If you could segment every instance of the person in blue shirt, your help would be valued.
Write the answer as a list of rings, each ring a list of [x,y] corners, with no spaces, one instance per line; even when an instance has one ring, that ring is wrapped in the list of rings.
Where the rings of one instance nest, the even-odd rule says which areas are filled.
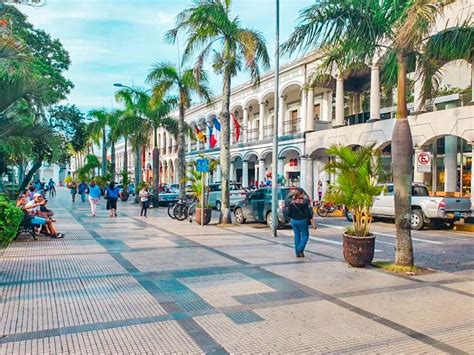
[[[96,184],[95,180],[92,180],[89,185],[89,200],[91,208],[92,217],[96,217],[96,208],[101,196],[101,191],[100,187]]]
[[[84,202],[86,201],[86,194],[88,186],[87,185],[83,180],[79,185],[78,188],[78,192],[81,197],[81,201]]]
[[[121,197],[120,189],[116,186],[115,187],[115,182],[111,181],[108,186],[105,193],[105,198],[107,199],[106,208],[109,212],[109,216],[112,217],[117,217],[117,202],[119,197]]]

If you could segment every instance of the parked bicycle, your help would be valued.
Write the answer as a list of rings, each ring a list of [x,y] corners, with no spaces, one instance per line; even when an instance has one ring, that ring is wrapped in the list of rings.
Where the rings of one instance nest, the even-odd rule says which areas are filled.
[[[175,204],[168,206],[168,214],[170,218],[182,221],[189,217],[192,222],[191,218],[195,215],[196,211],[197,200],[195,197],[190,199],[182,199],[178,200]]]

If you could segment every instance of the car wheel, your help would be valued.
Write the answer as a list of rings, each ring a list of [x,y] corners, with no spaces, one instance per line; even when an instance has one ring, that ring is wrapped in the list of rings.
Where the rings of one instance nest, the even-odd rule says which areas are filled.
[[[245,222],[244,213],[243,215],[243,210],[240,208],[236,208],[234,211],[235,220],[237,224],[244,224]]]
[[[350,210],[348,209],[346,209],[345,212],[345,214],[347,221],[352,222],[353,222],[353,216]]]
[[[218,201],[216,202],[216,206],[215,206],[217,211],[220,211],[221,209],[221,203],[222,202]]]
[[[267,213],[266,218],[266,223],[268,227],[272,228],[272,215],[271,211]],[[280,223],[278,223],[277,228],[278,230],[280,227]]]
[[[423,228],[424,224],[424,219],[423,212],[420,210],[416,209],[411,211],[411,228],[414,230],[420,230]]]

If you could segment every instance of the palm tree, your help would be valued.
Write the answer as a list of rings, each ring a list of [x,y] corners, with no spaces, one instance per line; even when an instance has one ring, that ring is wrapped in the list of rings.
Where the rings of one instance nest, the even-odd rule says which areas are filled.
[[[223,75],[223,80],[221,125],[220,160],[222,171],[222,205],[220,219],[220,223],[231,223],[231,216],[229,196],[230,156],[230,109],[231,79],[243,68],[248,70],[252,79],[258,84],[260,77],[260,64],[265,68],[269,68],[269,59],[264,38],[260,32],[242,27],[239,18],[231,16],[231,0],[195,0],[193,6],[183,11],[177,16],[176,27],[167,33],[166,38],[174,43],[179,32],[184,32],[187,37],[183,60],[187,60],[195,51],[200,51],[196,61],[195,72],[199,76],[207,56],[214,52],[212,63],[215,72]]]
[[[153,205],[158,207],[159,197],[159,158],[158,135],[158,129],[162,127],[166,129],[168,132],[176,137],[178,133],[178,121],[171,117],[171,112],[176,105],[177,101],[176,97],[171,97],[158,100],[150,101],[149,107],[146,114],[154,133],[153,150],[152,154],[153,170]]]
[[[125,107],[123,115],[123,121],[126,121],[123,130],[123,135],[128,137],[135,155],[135,181],[136,187],[142,180],[142,173],[141,158],[143,146],[147,141],[149,130],[149,123],[146,118],[146,113],[149,107],[150,97],[146,90],[140,89],[125,88],[117,92],[115,96],[117,102],[122,102]],[[124,170],[129,167],[124,164]]]
[[[114,182],[117,174],[116,169],[116,160],[115,145],[122,136],[121,121],[123,114],[123,110],[116,109],[109,114],[107,123],[110,129],[108,136],[108,142],[110,146],[111,152],[111,171],[112,179]]]
[[[151,69],[147,77],[147,81],[153,85],[152,104],[160,101],[168,94],[174,91],[178,91],[178,106],[179,110],[178,131],[178,170],[179,192],[180,199],[185,197],[185,178],[186,174],[185,151],[185,132],[188,131],[184,121],[185,111],[190,105],[192,95],[196,94],[210,104],[210,93],[207,78],[204,72],[201,72],[199,76],[194,75],[193,70],[189,69],[180,70],[170,63],[157,63]]]
[[[107,129],[110,117],[110,113],[108,113],[104,108],[99,110],[93,110],[89,111],[88,115],[94,119],[89,126],[91,135],[96,142],[97,143],[101,142],[102,155],[101,170],[101,176],[106,176],[107,172]]]
[[[282,48],[289,54],[300,48],[304,50],[319,48],[324,51],[344,53],[343,58],[339,57],[344,63],[357,62],[371,62],[375,54],[384,53],[382,59],[387,78],[397,85],[397,112],[392,141],[392,165],[394,173],[396,223],[396,264],[412,266],[414,262],[410,223],[411,207],[411,189],[413,162],[413,148],[411,131],[407,118],[407,73],[418,63],[424,83],[424,98],[428,97],[436,83],[436,78],[440,68],[438,60],[472,59],[472,29],[465,25],[445,30],[438,34],[432,33],[436,19],[442,14],[445,2],[438,0],[412,0],[390,1],[368,0],[338,0],[329,2],[325,0],[317,0],[314,4],[301,11],[298,26]],[[333,56],[326,61],[326,65],[335,64],[337,58]],[[448,35],[457,41],[444,41]]]

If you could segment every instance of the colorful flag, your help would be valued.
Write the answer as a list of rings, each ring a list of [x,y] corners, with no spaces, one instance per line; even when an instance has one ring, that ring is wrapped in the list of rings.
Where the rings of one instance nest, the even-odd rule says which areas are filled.
[[[213,117],[212,121],[213,125],[217,130],[218,131],[220,132],[221,126],[220,127],[220,123],[219,121],[215,115],[213,115]]]
[[[241,129],[241,125],[239,121],[237,119],[233,113],[231,113],[231,118],[232,116],[235,130],[235,138],[236,142],[238,142],[240,137]]]
[[[206,141],[206,137],[204,133],[196,126],[195,129],[196,135],[199,141],[203,143],[207,142]]]

